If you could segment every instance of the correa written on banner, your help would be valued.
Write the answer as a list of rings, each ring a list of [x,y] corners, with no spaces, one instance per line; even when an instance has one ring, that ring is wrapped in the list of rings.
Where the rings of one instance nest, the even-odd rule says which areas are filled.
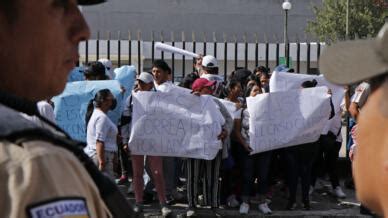
[[[170,92],[138,92],[133,94],[133,117],[129,146],[132,154],[164,156],[186,157],[210,160],[213,159],[221,147],[221,141],[216,138],[221,131],[221,127],[225,121],[218,109],[211,96],[195,96],[186,91],[181,88],[175,88]]]
[[[292,90],[285,92],[267,93],[247,98],[247,104],[250,117],[250,142],[253,150],[252,154],[276,149],[296,145],[317,141],[330,115],[331,110],[330,101],[330,97],[327,93],[327,88],[323,87],[318,87],[299,90]]]
[[[102,89],[109,89],[117,100],[117,107],[112,111],[108,111],[108,116],[113,122],[117,124],[122,112],[122,107],[121,107],[124,96],[119,82],[115,80],[107,80],[103,81],[80,81],[67,83],[64,92],[52,99],[55,106],[54,111],[57,124],[69,134],[73,138],[85,142],[86,140],[86,134],[85,115],[89,101],[94,98],[96,92]]]

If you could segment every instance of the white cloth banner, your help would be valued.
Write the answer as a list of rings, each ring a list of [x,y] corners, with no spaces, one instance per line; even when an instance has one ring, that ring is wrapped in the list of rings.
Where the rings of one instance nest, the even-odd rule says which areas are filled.
[[[344,96],[345,91],[343,87],[333,84],[329,82],[321,75],[317,76],[318,75],[297,74],[295,73],[275,72],[271,75],[270,82],[270,91],[273,92],[286,91],[296,89],[300,89],[301,85],[304,81],[315,79],[318,82],[317,87],[321,86],[325,86],[330,89],[331,89],[332,93],[332,100],[335,111],[336,114],[340,111],[340,106]]]
[[[222,127],[225,121],[211,96],[196,96],[182,89],[175,88],[170,92],[138,92],[133,94],[133,113],[131,133],[129,142],[129,146],[132,154],[159,156],[187,157],[210,160],[213,159],[222,147],[221,141],[216,138],[221,133]]]
[[[250,138],[250,144],[254,151],[252,153],[258,153],[275,149],[317,141],[330,115],[331,110],[330,101],[330,97],[327,93],[327,88],[322,87],[293,90],[285,92],[280,92],[261,94],[254,97],[247,98],[247,104],[250,117],[250,128],[249,132]]]

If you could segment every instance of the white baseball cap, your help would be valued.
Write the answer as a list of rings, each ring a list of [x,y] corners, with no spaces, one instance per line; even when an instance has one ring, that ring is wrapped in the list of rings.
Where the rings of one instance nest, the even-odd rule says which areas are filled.
[[[202,58],[202,66],[208,68],[213,68],[218,67],[218,63],[215,57],[211,55],[207,55]]]
[[[154,82],[153,75],[149,73],[145,72],[143,72],[138,76],[137,80],[139,80],[147,84],[152,83]]]

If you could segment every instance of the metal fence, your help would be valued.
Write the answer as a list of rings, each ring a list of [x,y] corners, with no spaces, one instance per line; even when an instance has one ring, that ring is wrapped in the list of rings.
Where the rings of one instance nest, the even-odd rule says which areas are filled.
[[[97,33],[97,38],[81,43],[79,50],[81,57],[81,62],[88,62],[97,60],[100,58],[106,58],[112,60],[116,66],[127,65],[135,65],[140,73],[143,69],[147,70],[155,59],[164,59],[170,64],[174,78],[184,77],[188,73],[194,70],[192,66],[194,59],[179,55],[171,54],[166,54],[163,52],[155,51],[154,46],[156,42],[162,42],[203,55],[209,54],[214,56],[219,60],[220,68],[220,72],[226,77],[229,73],[238,68],[242,68],[251,69],[257,66],[262,65],[269,67],[273,67],[278,65],[288,56],[292,59],[290,62],[296,73],[317,73],[317,64],[321,51],[325,44],[320,42],[301,42],[298,38],[288,44],[289,48],[288,50],[289,54],[285,55],[285,44],[279,40],[275,43],[269,43],[266,36],[263,37],[263,41],[259,41],[258,35],[254,33],[255,42],[247,42],[247,34],[240,36],[234,35],[229,37],[224,34],[222,40],[217,39],[214,32],[210,41],[204,33],[199,36],[194,33],[190,34],[190,41],[183,31],[178,39],[173,32],[167,40],[163,32],[159,33],[157,40],[153,32],[150,41],[143,41],[141,37],[141,31],[134,34],[129,31],[125,37],[118,31],[112,40],[112,31],[105,34]]]

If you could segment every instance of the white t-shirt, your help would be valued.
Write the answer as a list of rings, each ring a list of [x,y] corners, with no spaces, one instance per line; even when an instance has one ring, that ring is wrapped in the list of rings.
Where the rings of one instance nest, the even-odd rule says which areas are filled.
[[[159,85],[154,82],[154,86],[157,91],[164,92],[168,92],[173,88],[174,88],[175,85],[170,81],[167,81]]]
[[[53,107],[46,101],[45,100],[37,102],[37,107],[39,114],[47,119],[52,122],[55,123],[55,117]],[[44,122],[39,118],[35,116],[29,116],[23,113],[21,114],[27,119],[33,122],[39,126],[40,127],[48,129],[49,129],[53,128]]]
[[[117,146],[116,142],[118,131],[116,126],[109,118],[106,114],[99,109],[95,108],[87,126],[87,145],[84,149],[84,152],[90,156],[96,154],[96,141],[98,140],[104,142],[104,151],[117,151]]]

